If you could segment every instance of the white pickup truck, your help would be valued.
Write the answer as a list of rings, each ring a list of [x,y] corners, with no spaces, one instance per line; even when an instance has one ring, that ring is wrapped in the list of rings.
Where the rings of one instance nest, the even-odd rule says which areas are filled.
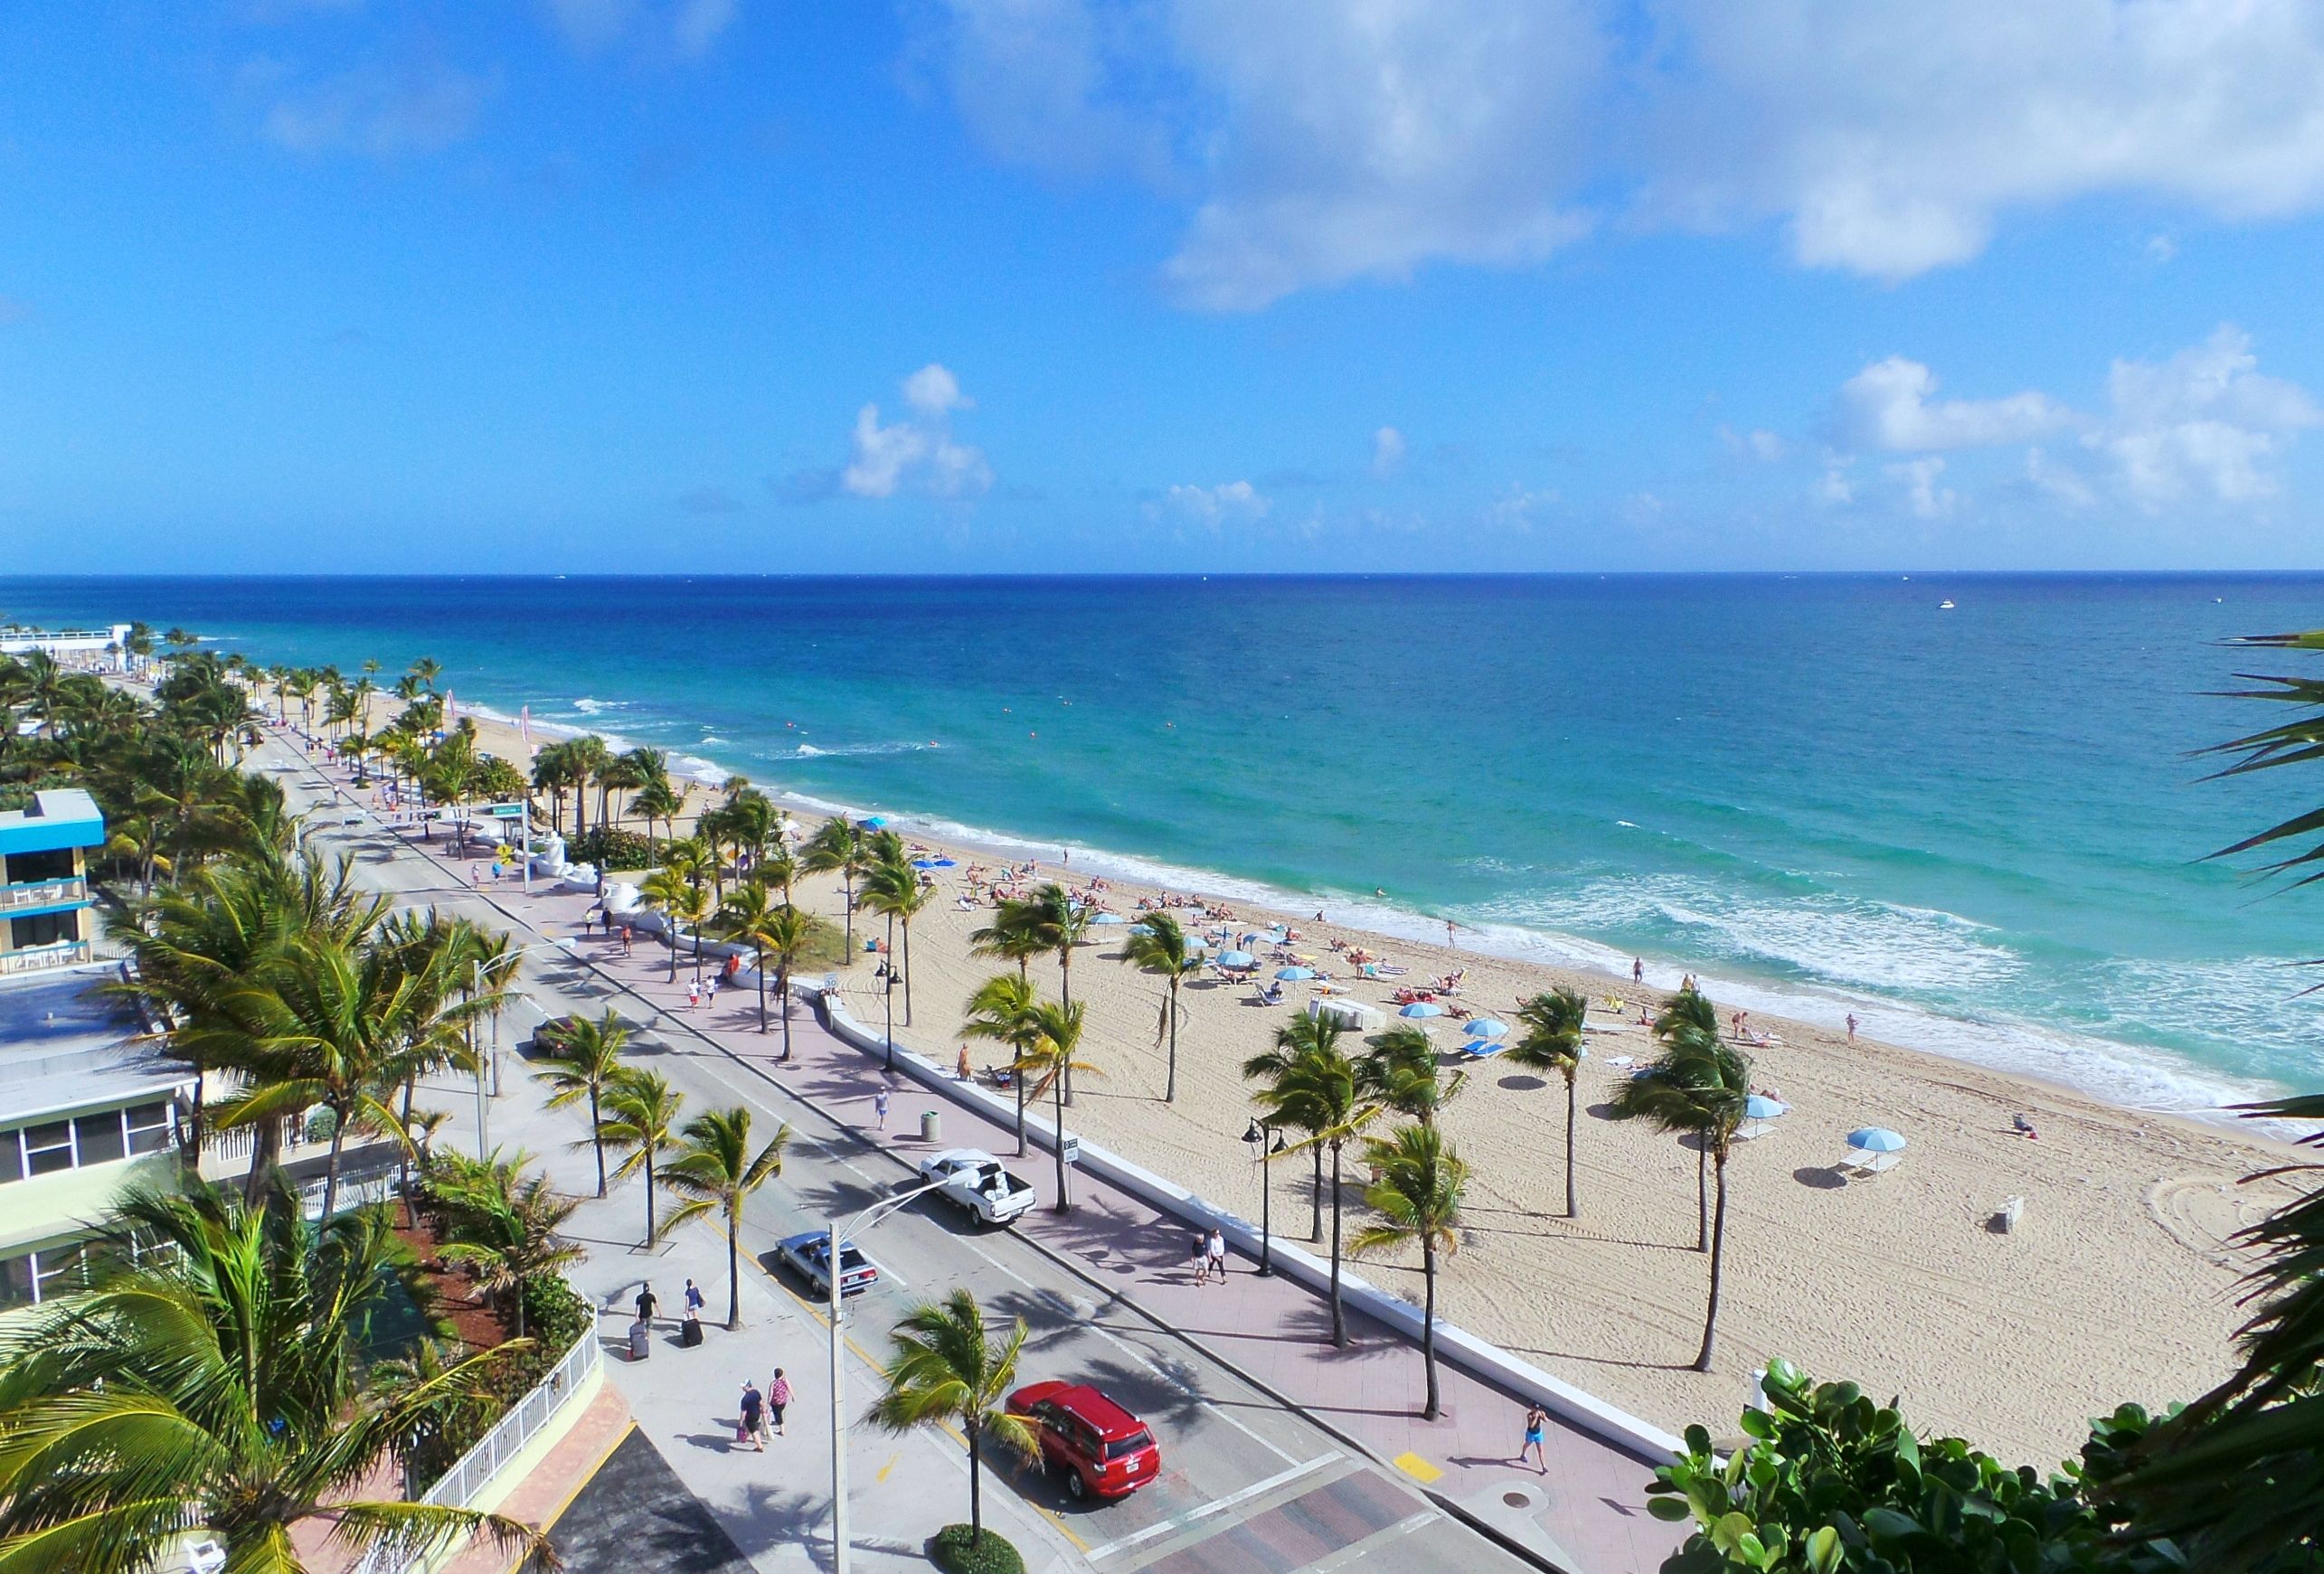
[[[1008,1225],[1033,1207],[1035,1198],[1032,1184],[1009,1173],[996,1157],[980,1150],[960,1148],[934,1155],[921,1161],[919,1171],[924,1182],[941,1183],[941,1189],[932,1194],[965,1210],[986,1224]]]

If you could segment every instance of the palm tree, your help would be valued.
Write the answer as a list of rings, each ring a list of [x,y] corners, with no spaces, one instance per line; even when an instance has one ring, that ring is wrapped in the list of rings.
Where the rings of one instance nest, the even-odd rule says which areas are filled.
[[[1715,1179],[1715,1209],[1709,1232],[1709,1287],[1703,1340],[1693,1367],[1699,1371],[1710,1371],[1722,1278],[1724,1225],[1728,1200],[1727,1164],[1749,1094],[1749,1059],[1713,1032],[1706,1035],[1690,1030],[1672,1032],[1663,1056],[1625,1082],[1613,1099],[1615,1118],[1643,1118],[1661,1130],[1694,1136],[1700,1154],[1707,1154]]]
[[[934,890],[921,883],[918,871],[912,867],[908,859],[883,862],[872,870],[866,886],[867,904],[902,928],[902,947],[901,956],[906,1023],[909,1028],[912,1021],[910,947],[912,922],[936,899]]]
[[[846,947],[850,957],[854,955],[855,883],[865,862],[865,846],[861,830],[844,815],[835,815],[821,825],[802,849],[801,866],[810,873],[841,872],[846,894]]]
[[[1099,1075],[1099,1068],[1077,1058],[1084,1023],[1085,1004],[1038,1002],[1030,1009],[1025,1024],[1030,1037],[1015,1063],[1016,1079],[1036,1078],[1027,1096],[1034,1098],[1050,1090],[1056,1094],[1054,1141],[1058,1198],[1056,1211],[1063,1213],[1072,1211],[1064,1151],[1064,1083],[1074,1070]]]
[[[971,957],[1015,963],[1021,978],[1029,978],[1029,961],[1051,948],[1042,928],[1042,909],[1029,900],[1011,899],[1000,902],[991,923],[970,931]]]
[[[553,1089],[546,1107],[562,1108],[587,1099],[598,1178],[597,1197],[606,1196],[608,1181],[601,1113],[602,1098],[625,1068],[620,1057],[629,1029],[610,1008],[600,1021],[577,1014],[558,1026],[551,1041],[555,1048],[548,1070],[535,1073],[534,1079]]]
[[[600,1150],[609,1147],[622,1157],[612,1177],[624,1180],[641,1173],[646,1178],[647,1243],[658,1239],[656,1214],[658,1155],[676,1143],[673,1132],[685,1102],[661,1074],[631,1064],[619,1067],[603,1095],[604,1115],[594,1130]]]
[[[216,1107],[222,1127],[268,1121],[318,1105],[334,1115],[323,1202],[325,1218],[335,1211],[345,1138],[354,1123],[395,1136],[402,1126],[385,1096],[414,1065],[452,1064],[472,1070],[476,1062],[461,1037],[466,1022],[497,1005],[497,996],[480,995],[455,1003],[449,968],[439,959],[412,970],[392,947],[358,947],[326,936],[300,938],[268,964],[256,978],[228,991],[228,1010],[250,1027],[249,1064],[237,1068],[251,1077],[251,1086]]]
[[[1425,1031],[1409,1023],[1401,1023],[1370,1040],[1370,1050],[1356,1062],[1359,1091],[1368,1099],[1427,1126],[1433,1126],[1436,1114],[1466,1086],[1466,1072],[1455,1071],[1449,1080],[1443,1078],[1435,1046]]]
[[[581,1199],[557,1194],[543,1174],[525,1173],[530,1158],[522,1153],[504,1161],[497,1153],[480,1162],[445,1155],[427,1183],[430,1194],[445,1216],[449,1239],[439,1255],[473,1276],[494,1306],[510,1312],[516,1338],[525,1337],[527,1295],[531,1288],[585,1257],[585,1250],[558,1234],[581,1205]]]
[[[1536,1071],[1554,1071],[1564,1079],[1566,1096],[1565,1133],[1565,1216],[1578,1218],[1574,1149],[1577,1073],[1582,1054],[1587,997],[1572,988],[1561,987],[1532,997],[1519,1007],[1517,1015],[1526,1031],[1505,1052],[1509,1063]]]
[[[1358,1232],[1350,1249],[1358,1256],[1417,1242],[1422,1254],[1424,1296],[1422,1343],[1425,1374],[1424,1419],[1436,1420],[1441,1409],[1435,1356],[1437,1254],[1452,1255],[1459,1248],[1460,1211],[1469,1170],[1435,1126],[1415,1124],[1400,1129],[1388,1137],[1366,1140],[1364,1157],[1375,1177],[1365,1192],[1365,1200],[1382,1217]]]
[[[1179,994],[1184,979],[1202,967],[1201,955],[1189,947],[1183,928],[1173,914],[1158,910],[1148,913],[1128,935],[1121,959],[1145,972],[1161,976],[1165,980],[1165,991],[1157,1027],[1157,1047],[1167,1041],[1165,1102],[1174,1102],[1176,1068],[1176,1030],[1180,1013]]]
[[[1318,1047],[1295,1051],[1256,1098],[1265,1120],[1308,1134],[1287,1151],[1328,1149],[1331,1173],[1330,1296],[1334,1344],[1344,1349],[1348,1340],[1341,1289],[1343,1205],[1341,1178],[1344,1145],[1356,1138],[1378,1113],[1378,1107],[1363,1099],[1356,1065],[1327,1038]]]
[[[893,1434],[906,1434],[923,1427],[948,1424],[966,1441],[969,1461],[971,1549],[981,1540],[981,1442],[987,1433],[1028,1459],[1038,1456],[1038,1436],[1030,1421],[1007,1410],[1006,1402],[1029,1329],[1022,1317],[1005,1334],[992,1328],[970,1290],[958,1287],[942,1302],[924,1303],[909,1311],[890,1334],[890,1357],[884,1367],[888,1388],[871,1409],[873,1424]]]
[[[351,1553],[379,1549],[392,1567],[474,1531],[510,1550],[544,1551],[543,1535],[505,1516],[416,1502],[349,1499],[440,1408],[480,1389],[511,1346],[479,1353],[391,1395],[364,1392],[363,1336],[393,1286],[401,1249],[378,1210],[350,1213],[310,1230],[286,1192],[266,1207],[245,1206],[196,1181],[185,1195],[130,1194],[114,1222],[118,1246],[141,1241],[137,1268],[95,1290],[43,1308],[11,1345],[0,1382],[0,1554],[9,1564],[94,1574],[141,1574],[178,1557],[189,1533],[217,1540],[231,1569],[304,1574],[307,1565],[293,1535],[299,1527],[326,1530]]]
[[[763,1035],[768,1030],[765,957],[782,908],[771,900],[769,890],[764,881],[755,879],[744,883],[723,904],[717,916],[721,931],[730,939],[752,947],[759,1000],[759,1032]]]
[[[1245,1080],[1266,1080],[1271,1087],[1301,1055],[1311,1052],[1340,1055],[1336,1046],[1345,1029],[1337,1018],[1309,1017],[1302,1014],[1277,1030],[1272,1049],[1245,1060],[1241,1072]],[[1320,1243],[1323,1238],[1324,1179],[1323,1174],[1324,1152],[1321,1146],[1308,1145],[1313,1170],[1311,1192],[1311,1241]],[[1300,1130],[1294,1122],[1285,1121],[1286,1125]]]
[[[680,870],[666,864],[648,874],[640,885],[640,893],[647,906],[664,914],[669,951],[669,982],[675,983],[680,918],[707,901]]]
[[[989,978],[972,994],[967,1007],[964,1037],[1003,1042],[1010,1047],[1013,1064],[1024,1061],[1041,1033],[1031,1014],[1039,1003],[1036,990],[1025,976],[1002,974]],[[1011,1077],[1016,1097],[1016,1130],[1018,1157],[1026,1153],[1025,1077],[1019,1071]]]
[[[1719,1041],[1715,1007],[1690,985],[1675,995],[1658,1014],[1652,1029],[1657,1039],[1667,1048],[1714,1046]],[[1697,1144],[1698,1230],[1696,1251],[1706,1252],[1710,1249],[1710,1209],[1709,1152],[1707,1145]]]
[[[726,1224],[730,1272],[730,1310],[726,1326],[731,1330],[740,1327],[739,1233],[746,1201],[762,1183],[781,1173],[783,1154],[792,1134],[786,1122],[754,1155],[751,1151],[751,1115],[748,1107],[738,1106],[728,1110],[707,1112],[692,1119],[682,1131],[679,1155],[657,1172],[662,1183],[687,1200],[674,1211],[663,1226],[662,1238],[694,1218],[722,1212]]]

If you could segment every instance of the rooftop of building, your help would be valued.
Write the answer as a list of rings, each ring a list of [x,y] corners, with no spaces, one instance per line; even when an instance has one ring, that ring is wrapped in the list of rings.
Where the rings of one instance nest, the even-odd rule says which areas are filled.
[[[31,807],[0,813],[0,855],[101,845],[105,838],[103,816],[93,798],[80,788],[39,790]]]
[[[0,1128],[24,1125],[42,1117],[165,1096],[191,1079],[193,1070],[143,1037],[145,1024],[134,1003],[105,989],[122,976],[118,964],[60,969],[0,981]]]

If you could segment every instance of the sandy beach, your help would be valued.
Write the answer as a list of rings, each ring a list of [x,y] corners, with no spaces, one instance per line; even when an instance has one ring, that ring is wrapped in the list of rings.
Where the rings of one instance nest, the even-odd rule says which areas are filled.
[[[2130,1400],[2154,1406],[2195,1396],[2230,1370],[2238,1268],[2224,1239],[2281,1192],[2234,1183],[2294,1151],[2239,1129],[2107,1107],[2072,1091],[1801,1023],[1755,1015],[1754,1081],[1791,1106],[1769,1135],[1739,1146],[1732,1166],[1727,1268],[1715,1370],[1695,1373],[1707,1262],[1696,1249],[1696,1155],[1674,1139],[1605,1118],[1620,1058],[1653,1052],[1643,1029],[1598,1034],[1580,1082],[1579,1219],[1563,1217],[1563,1085],[1486,1060],[1442,1120],[1471,1169],[1463,1244],[1441,1281],[1443,1315],[1672,1430],[1698,1420],[1724,1435],[1749,1394],[1752,1372],[1777,1354],[1903,1401],[1922,1430],[1964,1435],[2007,1458],[2047,1466],[2073,1453],[2090,1417]],[[1082,1079],[1069,1126],[1254,1220],[1262,1177],[1242,1140],[1251,1105],[1238,1068],[1308,1001],[1310,985],[1286,985],[1283,1004],[1260,1005],[1250,985],[1202,977],[1185,989],[1176,1102],[1163,1102],[1164,1057],[1155,1040],[1160,985],[1119,961],[1121,929],[1099,929],[1072,966],[1073,996],[1089,1004],[1088,1053],[1105,1075]],[[1505,1016],[1522,998],[1560,983],[1585,990],[1599,1024],[1663,998],[1622,980],[1373,935],[1313,917],[1225,900],[1245,929],[1281,917],[1340,994],[1390,1010],[1393,982],[1359,981],[1332,943],[1364,947],[1407,968],[1403,983],[1465,969],[1459,1003]],[[957,908],[968,866],[999,859],[905,832],[960,861],[912,934],[915,1019],[898,1039],[947,1063],[955,1054],[962,1001],[996,967],[968,956],[968,937],[991,910]],[[1892,1126],[1911,1145],[1891,1173],[1843,1183],[1834,1171],[1850,1129]],[[1278,1232],[1296,1239],[1309,1230],[1308,1162],[1299,1156],[1268,1167]],[[860,1021],[881,1021],[880,997],[861,952],[841,982]],[[1418,1300],[1417,1264],[1389,1259],[1358,1271]],[[836,878],[800,885],[800,904],[836,920],[845,906]],[[1160,891],[1109,877],[1102,900],[1125,916]],[[483,747],[524,759],[511,728],[479,718]],[[2024,1198],[2022,1222],[2002,1234],[1993,1217],[2010,1196]],[[1080,887],[1089,871],[1048,865],[1040,872]],[[1461,1041],[1457,1023],[1430,1023],[1448,1052]],[[1053,990],[1058,968],[1049,962],[1033,975]]]

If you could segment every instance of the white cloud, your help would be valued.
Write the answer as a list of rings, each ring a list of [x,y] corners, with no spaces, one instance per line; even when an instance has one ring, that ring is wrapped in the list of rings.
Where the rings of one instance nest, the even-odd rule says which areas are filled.
[[[2117,360],[2107,379],[2111,417],[2084,440],[2114,460],[2121,484],[2133,502],[2149,509],[2196,496],[2231,504],[2262,501],[2280,490],[2272,463],[2299,431],[2319,425],[2319,410],[2303,390],[2291,382],[2260,373],[2247,335],[2228,325],[2208,339],[2159,363]]]
[[[2143,510],[2189,503],[2246,504],[2271,499],[2281,490],[2276,464],[2300,432],[2324,424],[2324,410],[2297,384],[2261,372],[2248,335],[2225,325],[2206,340],[2159,362],[2117,359],[2108,372],[2103,413],[2083,412],[2033,390],[1994,400],[1937,400],[1935,374],[1924,364],[1897,355],[1866,367],[1840,389],[1838,423],[1850,442],[1922,457],[1886,467],[1919,515],[1934,518],[1951,509],[1954,494],[1935,485],[1944,467],[1931,458],[1935,453],[2012,447],[2055,434],[2071,433],[2103,474],[2097,476],[2057,462],[2037,445],[2027,448],[2023,478],[2036,490],[2071,507],[2086,507],[2102,488]],[[1841,464],[1828,464],[1823,494],[1829,501],[1848,501]]]
[[[1931,521],[1951,513],[1958,500],[1956,492],[1938,485],[1946,468],[1945,459],[1932,456],[1884,467],[1884,473],[1902,487],[1907,506],[1916,517]]]
[[[415,58],[393,63],[373,62],[285,94],[273,104],[260,123],[262,134],[283,147],[305,156],[347,152],[382,160],[438,152],[467,137],[494,87],[490,80],[430,58]],[[270,62],[255,62],[245,72],[246,80],[275,76],[279,70]]]
[[[979,495],[992,487],[994,474],[980,449],[954,441],[949,426],[950,412],[972,405],[960,392],[956,376],[939,363],[931,363],[907,376],[902,386],[908,412],[892,424],[883,424],[877,403],[867,403],[858,411],[853,434],[851,459],[838,477],[842,489],[856,496],[885,499],[907,489],[945,498]]]
[[[1488,528],[1516,533],[1530,532],[1538,514],[1558,502],[1558,494],[1553,490],[1533,490],[1513,484],[1495,497],[1483,510],[1482,522]]]
[[[1892,451],[1909,452],[1980,447],[2025,440],[2055,431],[2071,422],[2072,413],[2038,392],[2026,391],[1995,400],[1932,400],[1939,382],[1930,367],[1899,355],[1866,366],[1841,387],[1840,421],[1849,441]]]
[[[2145,252],[2149,260],[2159,265],[2167,264],[2176,259],[2179,250],[2176,238],[2166,231],[2151,236],[2145,244]]]
[[[1172,510],[1214,530],[1225,525],[1254,523],[1269,514],[1273,504],[1246,479],[1208,486],[1176,484],[1168,488],[1165,501]]]
[[[666,43],[679,55],[691,60],[704,55],[737,17],[739,0],[545,0],[545,8],[553,25],[574,49],[590,53],[604,49],[629,37]]]
[[[1393,426],[1383,426],[1375,432],[1371,468],[1375,476],[1384,479],[1397,474],[1403,467],[1408,453],[1408,445],[1403,434]]]
[[[1855,485],[1850,471],[1853,461],[1843,457],[1829,457],[1825,463],[1822,473],[1810,493],[1812,500],[1828,506],[1841,507],[1851,505],[1855,501]]]
[[[1730,451],[1749,456],[1763,463],[1775,463],[1786,457],[1790,447],[1779,434],[1763,429],[1755,429],[1741,434],[1724,424],[1715,429],[1718,438]]]
[[[964,119],[1001,156],[1065,174],[1124,169],[1189,195],[1193,218],[1164,276],[1188,303],[1223,310],[1257,307],[1294,290],[1360,278],[1400,279],[1431,260],[1523,265],[1604,222],[1714,231],[1778,221],[1800,261],[1894,279],[1975,257],[2008,214],[2116,193],[2234,220],[2310,212],[2324,197],[2324,13],[2309,0],[1964,0],[1941,7],[1889,0],[943,0],[934,46]]]

